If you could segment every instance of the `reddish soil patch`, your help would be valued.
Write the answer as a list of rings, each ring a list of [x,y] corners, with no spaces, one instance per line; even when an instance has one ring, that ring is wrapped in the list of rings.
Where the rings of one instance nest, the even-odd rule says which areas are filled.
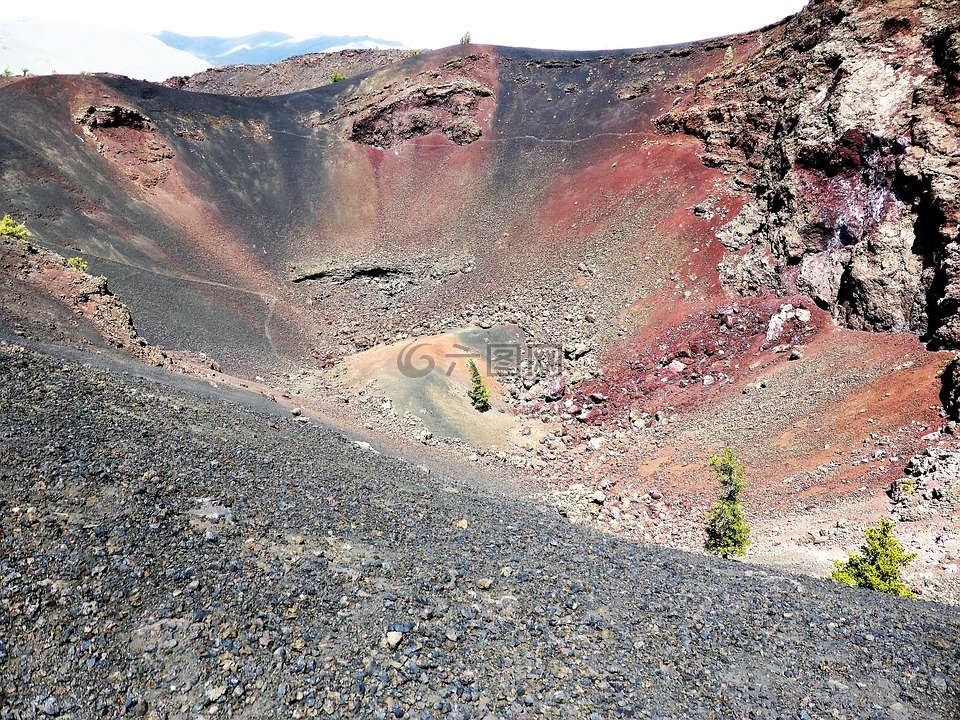
[[[602,378],[580,385],[573,397],[577,413],[588,412],[583,418],[593,424],[621,420],[630,409],[652,414],[663,407],[686,410],[710,403],[730,385],[738,385],[764,368],[787,361],[794,349],[809,342],[831,321],[804,297],[766,298],[742,298],[724,305],[707,308],[678,319],[674,308],[664,308],[642,332],[620,347],[609,352]],[[808,311],[806,322],[792,316],[781,324],[773,319],[784,306]]]

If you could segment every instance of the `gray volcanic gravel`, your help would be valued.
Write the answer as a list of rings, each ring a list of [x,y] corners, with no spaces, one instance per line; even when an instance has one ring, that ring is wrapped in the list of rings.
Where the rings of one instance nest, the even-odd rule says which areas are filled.
[[[825,582],[619,540],[581,527],[514,493],[503,496],[374,452],[324,428],[177,387],[4,345],[0,357],[0,718],[372,717],[937,718],[958,716],[960,610],[928,602],[905,601]]]

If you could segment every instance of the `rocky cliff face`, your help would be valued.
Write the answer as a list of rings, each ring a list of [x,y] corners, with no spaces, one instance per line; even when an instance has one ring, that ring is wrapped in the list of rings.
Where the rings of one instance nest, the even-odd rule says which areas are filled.
[[[704,77],[690,98],[656,120],[661,130],[691,134],[704,141],[704,163],[725,169],[751,198],[741,213],[716,235],[729,251],[720,268],[725,283],[746,294],[769,289],[784,293],[805,292],[844,324],[855,329],[917,333],[936,348],[960,348],[960,243],[958,239],[960,168],[960,25],[954,3],[922,0],[879,3],[821,0],[779,27],[760,34],[715,74]]]

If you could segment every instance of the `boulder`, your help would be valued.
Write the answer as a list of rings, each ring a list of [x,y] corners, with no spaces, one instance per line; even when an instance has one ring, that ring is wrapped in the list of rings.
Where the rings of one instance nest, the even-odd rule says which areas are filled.
[[[942,387],[940,397],[944,407],[949,417],[955,421],[960,421],[960,356],[956,356],[946,367],[942,375]]]

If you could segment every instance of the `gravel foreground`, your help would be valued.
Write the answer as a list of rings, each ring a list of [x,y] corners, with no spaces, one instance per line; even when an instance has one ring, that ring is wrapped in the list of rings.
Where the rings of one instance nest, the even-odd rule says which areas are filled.
[[[0,354],[0,718],[195,717],[600,718],[958,718],[960,610],[932,603],[900,600],[824,582],[627,542],[569,523],[554,510],[495,493],[380,455],[322,428],[168,385],[4,345]]]

